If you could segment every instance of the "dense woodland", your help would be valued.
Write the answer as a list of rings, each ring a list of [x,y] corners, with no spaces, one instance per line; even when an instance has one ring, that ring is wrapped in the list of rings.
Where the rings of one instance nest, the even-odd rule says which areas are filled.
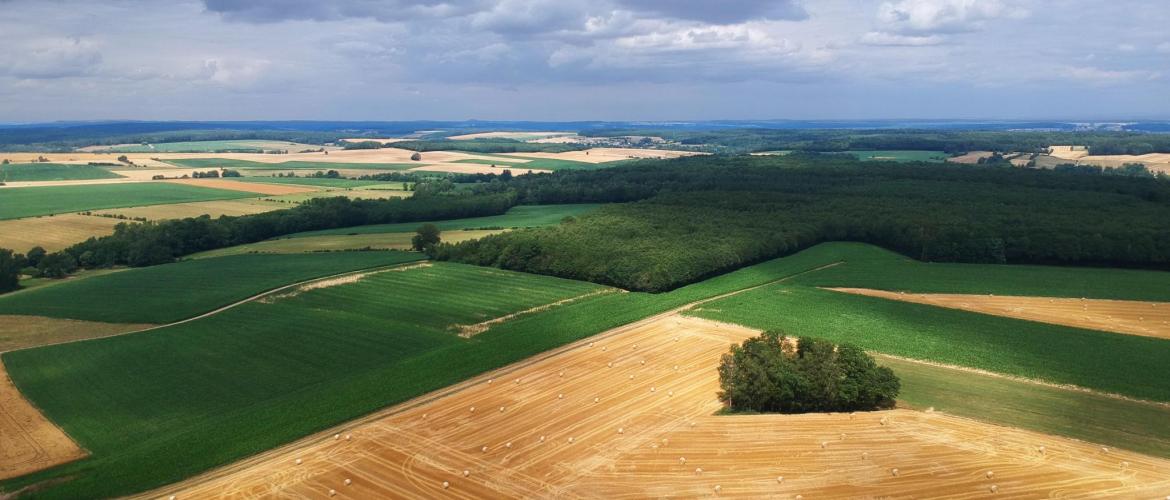
[[[663,291],[770,258],[786,255],[823,241],[844,240],[874,243],[924,261],[1124,266],[1163,268],[1170,266],[1170,183],[1158,180],[1098,175],[1074,175],[1009,167],[867,163],[826,155],[796,155],[784,157],[691,158],[668,161],[648,161],[625,167],[594,171],[566,171],[479,185],[479,192],[515,192],[520,203],[631,202],[606,206],[593,213],[554,227],[516,231],[454,245],[442,244],[436,248],[437,258],[605,283],[632,290]]]
[[[692,130],[664,129],[602,130],[584,131],[582,135],[607,137],[627,135],[641,135],[658,136],[683,145],[720,153],[742,153],[783,150],[830,152],[856,150],[923,150],[961,153],[973,151],[1026,152],[1044,152],[1051,145],[1087,145],[1094,155],[1129,154],[1136,155],[1159,152],[1170,152],[1170,134],[1127,132],[1015,131],[932,130],[899,129],[893,130],[770,129]]]

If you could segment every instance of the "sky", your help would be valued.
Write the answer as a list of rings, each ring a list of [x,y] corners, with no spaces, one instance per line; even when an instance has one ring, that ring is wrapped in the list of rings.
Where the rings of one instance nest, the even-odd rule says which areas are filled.
[[[1170,119],[1170,1],[1159,0],[329,0],[0,0],[0,122],[115,119],[172,120],[576,120],[828,119],[934,119],[1123,120]]]

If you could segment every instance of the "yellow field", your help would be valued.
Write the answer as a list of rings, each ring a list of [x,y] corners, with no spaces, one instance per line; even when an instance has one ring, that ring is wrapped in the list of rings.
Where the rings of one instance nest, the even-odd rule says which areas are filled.
[[[521,141],[576,135],[574,132],[482,132],[447,137],[451,140],[467,140],[496,138],[509,139]]]
[[[950,294],[915,294],[866,289],[844,288],[830,288],[835,291],[931,305],[1027,320],[1127,334],[1170,339],[1170,303],[1092,299]]]
[[[319,187],[287,184],[262,183],[225,179],[179,179],[164,181],[172,183],[218,189],[241,191],[267,195],[282,195],[312,192],[322,190]]]
[[[57,251],[92,237],[112,234],[116,224],[123,221],[111,218],[80,215],[71,213],[19,219],[0,220],[0,248],[8,248],[22,253],[35,246],[41,246],[50,252]]]
[[[290,208],[295,205],[252,199],[239,199],[237,200],[226,200],[184,203],[119,208],[93,211],[97,214],[120,215],[131,218],[143,218],[151,220],[175,219],[208,215],[214,218],[224,215],[235,216],[246,215]]]
[[[594,163],[600,163],[637,158],[674,158],[704,154],[700,153],[684,151],[641,149],[632,148],[593,148],[588,150],[559,153],[512,153],[508,156],[558,159]]]
[[[936,497],[971,498],[997,493],[1011,497],[1086,496],[1156,497],[1170,489],[1170,461],[1100,447],[1077,441],[980,423],[947,415],[904,410],[851,414],[718,416],[716,363],[730,344],[758,333],[747,328],[667,314],[629,325],[390,409],[370,417],[153,493],[149,496],[245,498],[268,497],[410,498],[415,497],[494,498],[508,497],[627,498],[726,496],[747,498]]]
[[[533,169],[521,167],[491,167],[491,165],[464,163],[466,164],[447,163],[422,166],[410,169],[412,171],[421,171],[444,172],[468,174],[475,174],[479,173],[486,174],[501,174],[506,171],[510,171],[512,175],[524,175],[530,173],[547,173],[551,172],[550,170],[538,169]]]

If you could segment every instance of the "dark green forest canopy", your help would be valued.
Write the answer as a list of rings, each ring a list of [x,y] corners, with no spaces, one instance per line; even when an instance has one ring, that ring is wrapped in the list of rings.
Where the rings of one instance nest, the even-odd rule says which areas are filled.
[[[576,171],[519,178],[507,183],[484,184],[481,191],[514,190],[521,203],[620,202],[555,227],[517,231],[439,248],[437,258],[593,281],[635,290],[662,291],[774,257],[786,255],[823,241],[844,240],[874,243],[921,260],[945,262],[1034,263],[1164,268],[1170,265],[1170,183],[1147,179],[1072,175],[1007,167],[871,164],[818,154],[781,157],[714,157],[648,162],[601,171]]]

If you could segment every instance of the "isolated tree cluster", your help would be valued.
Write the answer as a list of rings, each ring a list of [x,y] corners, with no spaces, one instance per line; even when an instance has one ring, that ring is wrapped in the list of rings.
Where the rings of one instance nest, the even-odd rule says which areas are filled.
[[[732,347],[729,353],[723,355],[719,370],[721,390],[719,397],[733,411],[796,413],[864,411],[893,408],[900,387],[900,381],[889,368],[878,366],[872,357],[856,346],[849,344],[836,345],[826,340],[803,337],[794,342],[777,331],[770,331]]]

